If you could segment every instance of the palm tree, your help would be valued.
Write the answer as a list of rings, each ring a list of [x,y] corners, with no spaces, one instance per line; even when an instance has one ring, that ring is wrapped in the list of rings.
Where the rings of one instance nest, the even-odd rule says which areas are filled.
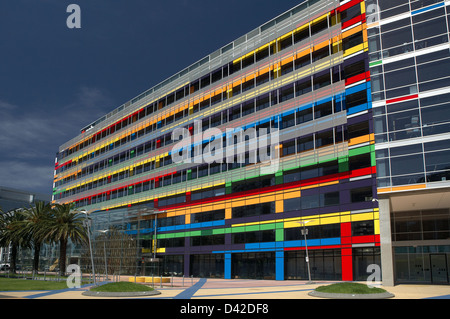
[[[49,240],[60,244],[59,269],[60,275],[64,275],[66,267],[66,256],[67,244],[69,240],[75,243],[82,243],[87,241],[87,231],[83,223],[85,216],[72,210],[73,204],[56,204],[53,209],[53,217],[47,222],[46,233],[43,237],[44,240]]]
[[[21,212],[21,209],[4,213],[0,211],[0,247],[7,247],[11,245],[10,272],[11,273],[16,273],[16,262],[18,249],[19,247],[26,248],[30,248],[29,242],[26,238],[21,235],[20,230],[19,224],[24,220],[24,216]]]
[[[39,266],[40,252],[47,230],[48,225],[52,217],[52,212],[51,207],[49,203],[41,202],[37,202],[34,206],[29,209],[22,211],[21,213],[24,217],[23,221],[18,222],[19,230],[19,234],[28,240],[34,245],[33,271],[39,271]]]

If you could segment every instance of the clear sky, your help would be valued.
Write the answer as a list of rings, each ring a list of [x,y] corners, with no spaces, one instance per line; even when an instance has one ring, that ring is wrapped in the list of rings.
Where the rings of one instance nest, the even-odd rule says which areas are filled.
[[[301,0],[125,0],[0,0],[0,186],[51,194],[55,155],[60,145],[77,136],[82,128],[148,89],[188,66],[298,4]],[[81,9],[81,29],[69,29],[65,23],[69,15],[66,11],[69,4],[77,4]]]

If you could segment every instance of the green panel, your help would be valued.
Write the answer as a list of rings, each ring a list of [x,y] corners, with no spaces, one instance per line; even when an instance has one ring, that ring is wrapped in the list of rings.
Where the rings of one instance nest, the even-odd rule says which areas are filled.
[[[245,227],[245,231],[249,232],[252,231],[259,231],[260,229],[260,225],[253,225],[251,226],[247,226]]]
[[[276,240],[277,242],[282,241],[284,241],[284,229],[276,229],[276,234],[275,232]]]
[[[340,174],[341,173],[349,171],[349,164],[348,157],[342,157],[338,159],[338,164]]]
[[[213,235],[224,234],[226,233],[226,231],[223,227],[222,229],[213,229],[212,232]]]
[[[205,229],[207,230],[202,230],[201,233],[202,236],[206,236],[211,235],[213,234],[213,230],[211,229]]]
[[[260,225],[260,230],[272,230],[276,228],[276,224],[274,223],[270,223],[272,224],[266,224]]]
[[[371,148],[372,149],[370,145],[366,145],[368,146],[365,146],[349,150],[349,156],[355,156],[360,155],[362,154],[371,152]]]
[[[231,233],[234,233],[245,232],[246,230],[245,226],[241,226],[239,227],[235,227],[231,228]]]

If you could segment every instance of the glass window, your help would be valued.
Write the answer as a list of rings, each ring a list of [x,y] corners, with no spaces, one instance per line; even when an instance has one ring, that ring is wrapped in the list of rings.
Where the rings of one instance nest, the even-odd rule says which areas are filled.
[[[414,155],[392,158],[391,159],[391,165],[392,175],[401,175],[413,173],[424,172],[423,154],[418,154]]]
[[[409,111],[392,114],[388,115],[388,126],[390,131],[394,131],[406,129],[420,126],[419,111],[417,110],[411,110],[413,111]]]
[[[412,84],[416,82],[416,76],[415,67],[409,67],[411,68],[404,69],[397,71],[390,72],[385,74],[385,81],[386,89],[390,89],[398,87],[405,86],[409,84]]]
[[[450,116],[449,105],[445,104],[445,105],[436,106],[424,108],[421,109],[423,126],[424,125],[429,125],[446,122],[450,121]]]
[[[411,27],[406,27],[400,29],[382,34],[382,44],[384,49],[401,45],[412,42],[412,36]]]
[[[450,153],[449,149],[444,151],[428,153],[425,154],[426,168],[427,172],[432,171],[446,170],[450,169]]]
[[[420,82],[432,80],[448,76],[450,76],[450,59],[445,59],[439,61],[423,64],[417,66],[418,78]]]
[[[444,17],[440,17],[442,18],[439,18],[428,21],[422,23],[418,23],[413,25],[415,39],[418,40],[433,37],[433,36],[447,33],[447,25],[446,20]]]

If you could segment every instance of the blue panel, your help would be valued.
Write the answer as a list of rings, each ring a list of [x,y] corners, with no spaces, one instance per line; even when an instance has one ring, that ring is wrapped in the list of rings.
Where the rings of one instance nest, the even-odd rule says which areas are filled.
[[[356,113],[369,109],[368,104],[369,103],[365,103],[351,108],[347,110],[347,115],[355,114]]]
[[[417,10],[411,12],[412,15],[420,14],[421,13],[438,8],[439,7],[443,7],[445,4],[445,2],[443,2],[426,8],[424,8]]]
[[[227,279],[231,279],[231,253],[225,253],[224,258],[224,278]]]
[[[346,89],[345,93],[347,96],[360,91],[368,89],[367,88],[367,82],[365,83],[363,83],[350,88]]]
[[[275,264],[276,280],[284,280],[284,251],[276,251],[275,256]]]
[[[337,238],[331,238],[321,239],[321,244],[322,246],[335,245],[339,245],[341,244],[341,240],[338,236]]]

